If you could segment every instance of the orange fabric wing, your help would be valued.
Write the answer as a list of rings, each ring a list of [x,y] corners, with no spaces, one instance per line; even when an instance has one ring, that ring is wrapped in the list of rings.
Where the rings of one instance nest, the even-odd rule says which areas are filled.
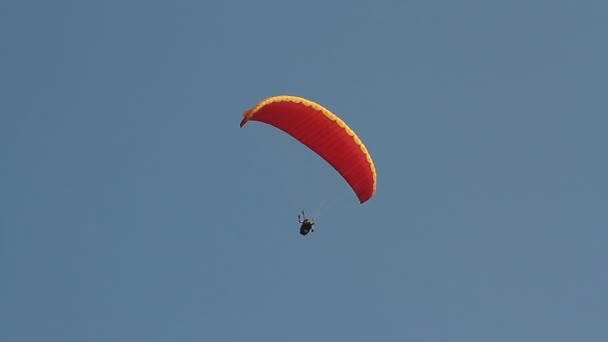
[[[258,121],[275,127],[287,133],[311,149],[326,161],[343,177],[353,190],[361,203],[367,202],[376,192],[376,172],[374,163],[367,149],[352,129],[337,116],[319,104],[303,98],[294,96],[276,96],[265,99],[244,113],[240,126],[242,127],[249,121]]]

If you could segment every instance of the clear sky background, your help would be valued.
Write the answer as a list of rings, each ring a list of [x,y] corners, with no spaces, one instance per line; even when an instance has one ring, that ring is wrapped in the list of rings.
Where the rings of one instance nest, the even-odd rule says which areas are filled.
[[[302,341],[506,341],[608,341],[608,136],[608,3],[604,1],[319,1],[4,1],[0,5],[0,337],[5,342]],[[362,206],[334,169],[283,133],[256,122],[239,129],[242,112],[264,97],[291,93],[316,100],[338,114],[358,132],[377,162],[378,192]],[[297,213],[303,209],[317,220],[317,231],[303,238],[298,233]]]

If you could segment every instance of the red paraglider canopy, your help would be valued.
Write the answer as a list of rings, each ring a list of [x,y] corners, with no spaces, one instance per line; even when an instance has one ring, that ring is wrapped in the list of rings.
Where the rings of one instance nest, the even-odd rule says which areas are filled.
[[[354,191],[361,204],[367,201],[376,193],[376,172],[374,163],[366,147],[354,131],[341,119],[323,106],[304,98],[295,96],[273,96],[261,101],[243,114],[243,118],[240,124],[242,128],[248,121],[256,121],[268,124],[285,132],[308,147],[329,163],[346,181]]]

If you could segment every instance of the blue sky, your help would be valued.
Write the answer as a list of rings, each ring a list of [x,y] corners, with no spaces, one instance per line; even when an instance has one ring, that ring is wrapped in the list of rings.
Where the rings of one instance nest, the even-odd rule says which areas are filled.
[[[606,157],[608,117],[607,4],[601,1],[265,1],[5,1],[0,6],[0,241],[0,341],[508,341],[608,341],[608,249],[608,162]],[[314,99],[337,113],[361,135],[376,163],[379,178],[377,196],[362,206],[341,178],[317,156],[276,129],[255,122],[239,129],[242,112],[266,96],[292,94]],[[303,238],[298,234],[297,213],[303,209],[316,218],[318,231]]]

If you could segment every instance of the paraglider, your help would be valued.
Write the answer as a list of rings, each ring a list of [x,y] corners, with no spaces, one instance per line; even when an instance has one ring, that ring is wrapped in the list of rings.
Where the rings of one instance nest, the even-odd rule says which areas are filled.
[[[377,179],[375,165],[368,150],[356,133],[340,118],[329,110],[317,103],[302,97],[286,95],[280,95],[264,99],[245,112],[239,126],[243,127],[248,121],[255,121],[267,124],[283,131],[291,136],[313,151],[322,158],[338,172],[351,188],[362,205],[373,197],[376,191]],[[309,228],[304,235],[313,230],[312,222]],[[301,223],[307,222],[305,218]]]
[[[302,216],[298,215],[298,220],[300,224],[301,222],[300,230],[300,234],[304,236],[308,234],[310,231],[314,232],[314,225],[315,223],[311,220],[305,217],[304,211],[302,211]]]

